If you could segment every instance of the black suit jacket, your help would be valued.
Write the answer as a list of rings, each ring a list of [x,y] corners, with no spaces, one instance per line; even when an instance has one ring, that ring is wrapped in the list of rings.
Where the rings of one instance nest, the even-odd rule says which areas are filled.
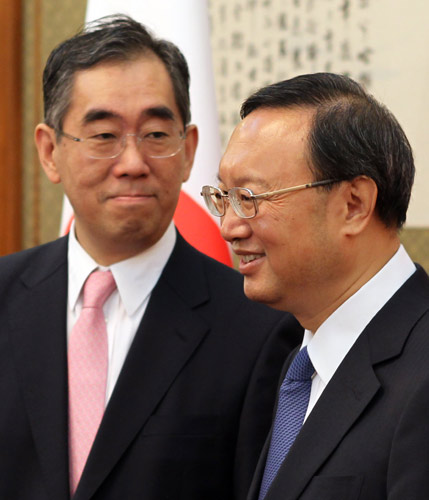
[[[74,498],[78,500],[142,499],[149,500],[174,499],[198,500],[244,498],[269,426],[282,359],[298,341],[300,327],[291,317],[250,302],[243,296],[241,276],[235,272],[199,253],[178,236],[175,248],[155,288],[107,408]],[[67,238],[0,259],[0,500],[65,500],[69,498],[67,420],[66,306],[67,297]]]
[[[429,280],[423,269],[418,269],[373,319],[360,336],[339,367],[310,414],[266,495],[265,500],[429,500]],[[268,439],[260,459],[249,496],[251,500],[257,500],[267,453]]]

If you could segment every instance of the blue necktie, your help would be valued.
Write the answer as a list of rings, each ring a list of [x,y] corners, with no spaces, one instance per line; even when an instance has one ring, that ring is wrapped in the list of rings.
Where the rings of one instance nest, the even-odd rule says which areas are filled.
[[[308,405],[311,388],[311,378],[314,372],[314,368],[308,355],[306,346],[298,352],[291,364],[280,388],[277,411],[269,450],[259,496],[259,500],[263,500],[271,484],[302,426]]]

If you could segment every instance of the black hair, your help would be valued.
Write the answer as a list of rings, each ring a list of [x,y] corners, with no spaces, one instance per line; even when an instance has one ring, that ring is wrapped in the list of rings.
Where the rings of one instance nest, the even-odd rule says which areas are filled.
[[[415,171],[412,149],[404,132],[397,120],[389,110],[364,90],[362,86],[350,78],[342,75],[327,73],[318,73],[299,76],[264,87],[253,94],[243,103],[240,114],[242,119],[258,108],[313,108],[315,112],[308,139],[308,150],[311,168],[315,180],[335,179],[348,180],[364,175],[374,180],[378,190],[376,209],[378,215],[386,226],[400,228],[404,224],[414,179]]]
[[[189,90],[190,78],[187,63],[182,53],[173,43],[162,39],[157,39],[140,23],[125,15],[115,15],[101,18],[88,24],[73,37],[62,42],[51,53],[47,61],[43,75],[43,86],[45,123],[57,131],[61,131],[64,118],[70,105],[71,96],[75,72],[91,68],[100,63],[112,61],[128,61],[145,54],[157,56],[164,64],[170,76],[174,91],[176,104],[185,127],[191,120]]]

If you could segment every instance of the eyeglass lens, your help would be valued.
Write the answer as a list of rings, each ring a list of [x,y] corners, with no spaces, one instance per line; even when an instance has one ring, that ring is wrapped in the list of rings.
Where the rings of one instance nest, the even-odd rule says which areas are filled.
[[[212,214],[216,216],[224,216],[225,207],[223,197],[221,192],[219,189],[212,186],[203,186],[202,191],[203,198],[205,202],[207,207]]]
[[[248,189],[244,188],[232,188],[229,192],[229,197],[232,205],[238,215],[245,218],[250,218],[256,216],[256,209],[254,200],[251,195],[253,194]]]
[[[249,190],[245,188],[232,188],[228,193],[228,197],[235,211],[240,217],[249,218],[256,216],[256,210],[254,201]],[[202,192],[206,205],[211,213],[216,216],[223,216],[225,213],[225,198],[220,189],[210,186],[204,186]]]

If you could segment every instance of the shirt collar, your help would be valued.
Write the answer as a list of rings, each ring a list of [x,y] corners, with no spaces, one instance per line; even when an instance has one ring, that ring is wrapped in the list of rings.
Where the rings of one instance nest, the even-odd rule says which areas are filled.
[[[306,330],[304,335],[303,346],[307,345],[310,358],[317,373],[325,384],[327,384],[358,337],[376,314],[415,271],[415,265],[401,244],[399,249],[391,259],[386,263],[384,267],[326,319],[324,323],[319,327],[316,334]]]
[[[106,268],[100,265],[87,253],[76,239],[74,223],[72,225],[69,236],[68,255],[69,276],[68,293],[69,306],[72,311],[75,307],[84,283],[91,272],[98,268],[102,270],[110,269],[115,279],[120,297],[129,316],[135,312],[151,292],[158,280],[173,250],[176,240],[176,232],[172,221],[167,230],[158,242],[151,247],[139,254],[130,258],[116,263]]]

